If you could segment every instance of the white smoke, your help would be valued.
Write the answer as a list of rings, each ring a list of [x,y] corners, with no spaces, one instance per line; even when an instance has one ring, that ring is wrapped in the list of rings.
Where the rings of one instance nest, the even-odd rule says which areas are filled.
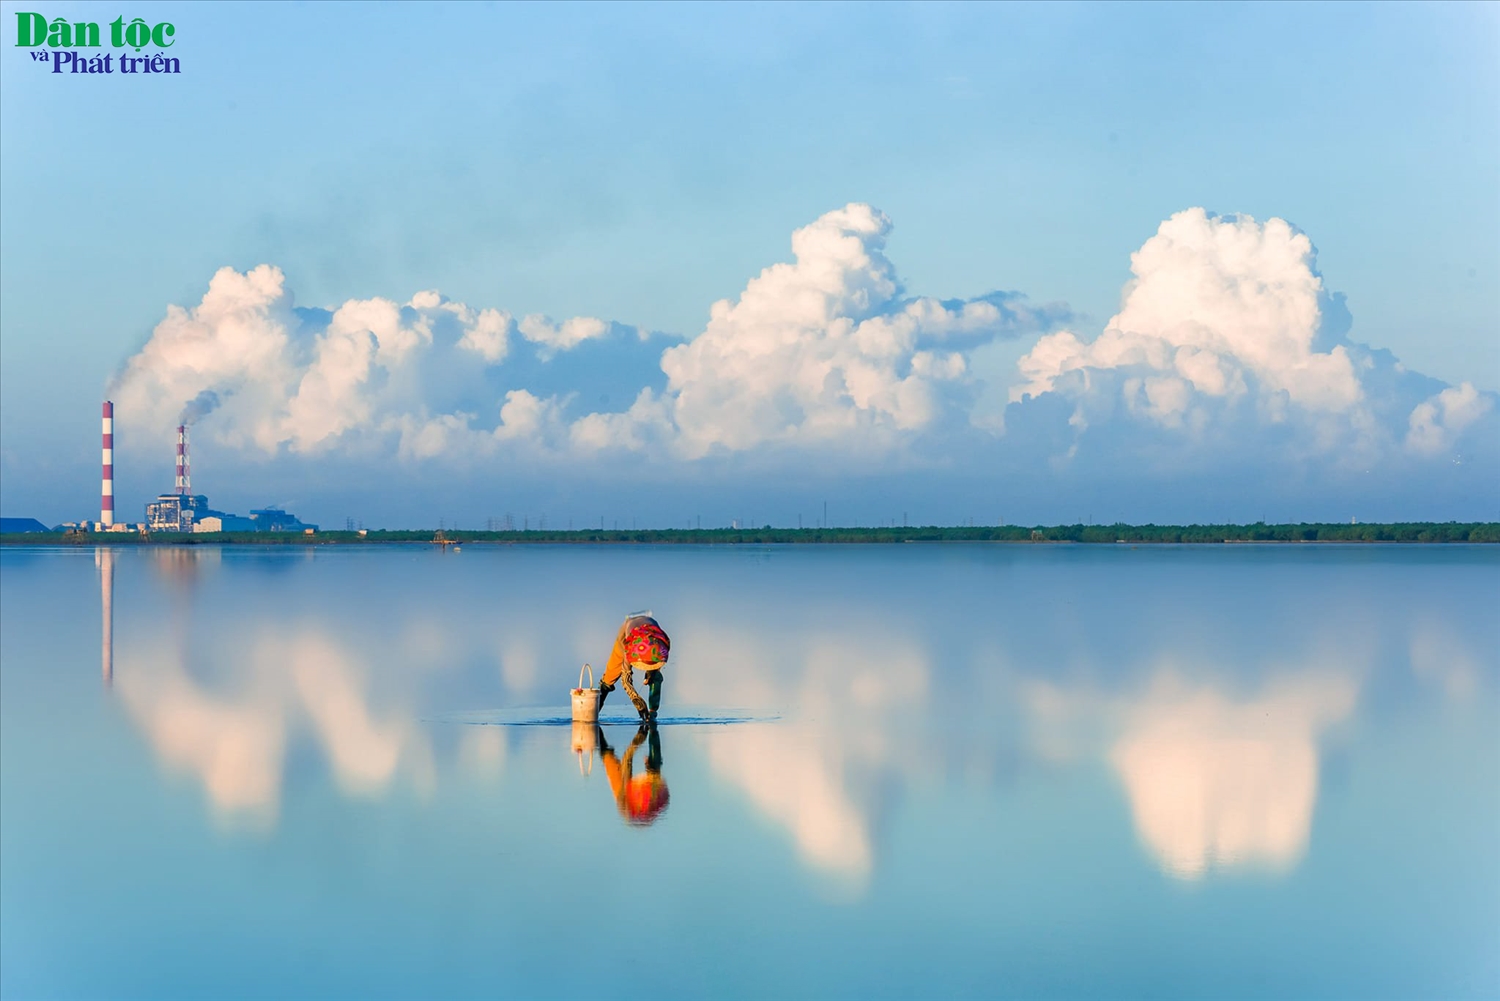
[[[207,391],[235,395],[227,412],[235,443],[275,449],[277,442],[273,416],[283,404],[298,367],[291,356],[290,331],[295,325],[281,272],[267,264],[242,274],[226,267],[214,275],[199,306],[189,309],[171,305],[146,345],[126,363],[114,392],[122,423],[168,432],[183,402]]]
[[[518,427],[537,428],[539,420],[499,404],[506,394],[493,391],[480,370],[504,362],[516,326],[509,313],[448,301],[435,291],[419,292],[403,305],[386,298],[346,301],[321,322],[296,309],[281,270],[265,264],[245,273],[221,268],[196,308],[171,307],[144,348],[127,362],[114,392],[125,420],[143,428],[167,428],[172,418],[200,419],[217,410],[213,431],[222,443],[265,451],[309,453],[332,446],[389,441],[400,456],[416,459],[437,458],[459,444],[478,415],[453,405],[455,397],[493,394],[496,438],[515,437]],[[562,333],[545,342],[549,353],[566,350],[610,328],[603,321],[576,317],[556,326]],[[180,415],[172,401],[191,400]]]
[[[180,425],[190,425],[211,413],[218,407],[221,401],[218,393],[212,390],[204,390],[185,405],[178,418]]]

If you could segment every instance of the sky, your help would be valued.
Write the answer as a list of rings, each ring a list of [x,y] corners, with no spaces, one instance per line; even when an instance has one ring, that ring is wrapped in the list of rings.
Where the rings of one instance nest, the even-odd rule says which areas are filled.
[[[49,523],[96,516],[99,400],[117,402],[116,497],[122,520],[171,485],[172,426],[195,399],[193,484],[224,511],[279,504],[328,527],[483,526],[509,514],[517,525],[818,524],[868,524],[1500,519],[1500,9],[1492,5],[133,5],[27,3],[0,9],[0,512]],[[120,15],[174,23],[177,76],[55,75],[15,44],[18,12],[104,23]]]

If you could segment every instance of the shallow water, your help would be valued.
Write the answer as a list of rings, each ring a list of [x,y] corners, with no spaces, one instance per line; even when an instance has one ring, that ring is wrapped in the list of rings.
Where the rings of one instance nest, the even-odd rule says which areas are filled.
[[[3,549],[0,570],[0,993],[10,998],[613,996],[1490,997],[1500,986],[1500,548],[1349,546],[469,547],[449,554],[428,547]],[[624,722],[591,728],[513,724],[562,719],[581,662],[600,664],[623,614],[649,607],[673,637],[658,750]],[[653,801],[614,797],[607,772],[629,756],[637,790],[659,775]],[[617,691],[604,711],[623,720],[629,705]]]

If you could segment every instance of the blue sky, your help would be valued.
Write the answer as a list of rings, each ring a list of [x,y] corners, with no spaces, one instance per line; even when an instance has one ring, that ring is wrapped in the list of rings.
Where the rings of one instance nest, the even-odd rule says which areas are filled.
[[[6,516],[77,518],[94,508],[97,403],[108,384],[134,405],[120,414],[119,508],[127,516],[170,481],[161,453],[177,408],[205,388],[227,400],[195,429],[197,486],[229,510],[281,501],[322,522],[478,524],[493,514],[674,524],[691,517],[789,522],[830,500],[850,520],[1174,520],[1500,516],[1494,395],[1500,380],[1500,17],[1488,5],[1167,6],[310,6],[5,4],[0,84],[0,498]],[[173,20],[184,74],[177,78],[53,77],[13,46],[17,10],[71,18]],[[275,360],[186,371],[171,347],[168,305],[200,310],[216,272],[265,264],[281,277],[225,314],[287,344]],[[329,412],[310,416],[320,354],[341,304],[376,300],[404,307],[382,339],[369,308],[348,310],[335,333],[373,354]],[[821,296],[818,315],[745,308],[715,329],[709,307],[739,303],[763,268],[795,261],[791,234],[809,227],[866,258],[812,253],[761,296],[778,310],[805,294]],[[849,355],[842,324],[909,315],[912,301],[951,304],[916,324],[899,347]],[[488,309],[503,313],[503,356],[455,347]],[[1152,301],[1125,299],[1135,252],[1160,250]],[[521,322],[533,313],[598,334],[572,342]],[[1092,348],[1119,315],[1131,318],[1120,355]],[[1199,295],[1205,279],[1234,290],[1237,312]],[[528,416],[505,432],[501,409],[516,391]],[[224,331],[202,317],[195,331],[225,353]],[[425,314],[412,297],[431,289],[450,307]],[[978,316],[994,291],[1022,309]],[[875,302],[853,293],[884,274],[891,281]]]

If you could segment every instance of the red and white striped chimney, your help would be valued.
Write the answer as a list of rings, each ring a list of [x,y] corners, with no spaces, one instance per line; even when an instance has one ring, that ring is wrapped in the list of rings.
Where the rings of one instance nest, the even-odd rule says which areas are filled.
[[[113,463],[112,459],[113,443],[113,406],[111,401],[104,401],[102,407],[102,467],[101,512],[100,522],[103,527],[108,528],[114,524]]]
[[[177,430],[176,475],[175,492],[180,495],[190,494],[190,473],[186,425],[178,425]]]

